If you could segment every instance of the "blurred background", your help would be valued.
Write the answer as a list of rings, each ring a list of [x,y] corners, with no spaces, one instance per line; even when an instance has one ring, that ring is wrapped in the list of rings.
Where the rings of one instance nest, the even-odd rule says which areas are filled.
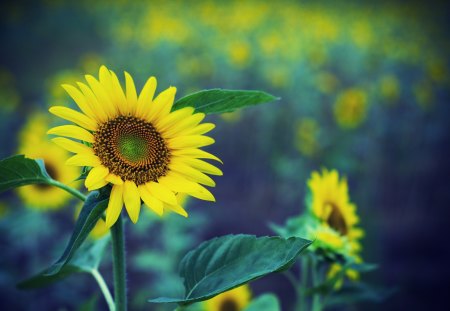
[[[450,42],[447,38],[449,11],[441,2],[418,3],[385,1],[365,4],[355,1],[84,1],[72,2],[49,0],[30,3],[1,1],[0,9],[0,158],[20,153],[45,160],[50,175],[82,190],[82,184],[73,182],[80,172],[62,165],[68,155],[49,144],[45,131],[59,121],[46,111],[50,105],[73,105],[60,85],[83,80],[86,73],[97,75],[100,64],[105,64],[122,78],[124,69],[133,76],[139,89],[150,75],[158,77],[158,92],[172,85],[178,88],[177,98],[204,88],[261,89],[280,97],[281,101],[228,114],[207,116],[217,126],[212,135],[217,142],[207,149],[224,160],[224,176],[216,178],[217,186],[213,191],[218,202],[213,204],[193,199],[185,203],[191,216],[187,220],[173,214],[158,220],[145,210],[137,225],[127,224],[130,310],[169,310],[146,303],[148,297],[170,296],[177,284],[177,264],[185,252],[206,239],[227,233],[272,234],[268,223],[281,224],[304,209],[306,182],[312,171],[323,168],[336,169],[348,179],[351,200],[356,204],[366,236],[363,241],[363,257],[366,262],[379,264],[379,269],[363,277],[375,285],[398,289],[395,294],[379,304],[362,302],[336,310],[423,310],[428,307],[448,305],[450,251],[448,247],[450,184],[449,60]],[[77,276],[55,285],[34,291],[20,291],[14,287],[17,282],[41,270],[58,257],[72,231],[78,202],[58,190],[35,186],[0,195],[0,310],[80,310],[90,303],[96,303],[99,310],[107,308],[93,279],[86,275]],[[255,295],[270,291],[278,295],[285,311],[293,305],[294,291],[282,275],[273,275],[250,284]],[[111,285],[111,260],[106,256],[100,269]]]

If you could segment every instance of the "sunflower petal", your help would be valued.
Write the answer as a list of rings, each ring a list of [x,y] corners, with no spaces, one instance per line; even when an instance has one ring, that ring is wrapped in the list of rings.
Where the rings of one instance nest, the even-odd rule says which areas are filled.
[[[129,111],[133,116],[135,113],[138,99],[136,91],[136,88],[133,79],[129,73],[128,72],[124,72],[126,81],[126,96],[128,104]]]
[[[170,204],[175,205],[177,204],[177,200],[175,194],[163,185],[156,182],[151,182],[146,184],[148,190],[149,190],[151,195],[164,202]]]
[[[113,96],[113,101],[115,101],[115,103],[119,110],[122,115],[128,115],[129,111],[127,100],[124,93],[121,85],[116,74],[112,71],[110,71],[112,84]]]
[[[51,139],[55,144],[71,152],[79,154],[93,154],[93,149],[85,145],[66,138],[60,137],[55,138]]]
[[[177,204],[175,205],[165,204],[165,207],[176,213],[185,217],[188,217],[188,214],[184,208]]]
[[[212,175],[222,176],[223,172],[218,168],[213,165],[202,160],[187,157],[182,160],[185,164],[187,164],[196,169],[204,173],[206,173]]]
[[[138,188],[139,193],[146,206],[148,207],[154,212],[160,216],[162,216],[164,211],[163,208],[163,203],[152,195],[151,195],[149,190],[148,189],[145,185],[139,185]]]
[[[103,109],[107,114],[110,118],[114,118],[117,114],[117,107],[115,107],[111,101],[109,96],[102,84],[96,79],[93,76],[89,75],[85,75],[85,78],[92,90],[98,100],[99,105],[103,107]]]
[[[185,107],[171,113],[165,117],[160,120],[158,120],[156,124],[159,131],[162,131],[185,119],[187,117],[191,116],[194,111],[194,107]]]
[[[78,85],[80,89],[84,95],[87,101],[93,108],[95,112],[95,119],[101,122],[105,122],[108,120],[108,116],[105,110],[104,109],[103,105],[100,105],[97,98],[91,89],[86,84],[79,82],[77,82]]]
[[[96,167],[101,165],[101,161],[100,160],[96,155],[92,154],[77,154],[69,158],[65,163],[66,165],[77,166],[85,166]]]
[[[72,138],[80,140],[91,143],[95,142],[94,141],[94,136],[88,131],[78,126],[72,125],[64,125],[62,126],[58,126],[50,129],[47,133],[47,134],[58,135]]]
[[[215,183],[210,177],[203,173],[183,163],[180,163],[173,161],[170,164],[170,169],[181,174],[186,177],[186,178],[208,186],[214,187]]]
[[[175,96],[176,92],[176,87],[169,87],[169,88],[160,93],[154,100],[146,116],[148,120],[152,121],[167,116],[171,111]]]
[[[165,137],[173,137],[178,136],[179,133],[185,130],[187,130],[191,128],[196,126],[204,119],[205,115],[204,113],[196,113],[175,124],[171,127],[164,131]]]
[[[81,113],[69,108],[60,106],[54,106],[49,109],[51,113],[59,117],[77,124],[84,128],[89,130],[94,131],[97,129],[97,123],[93,120],[87,116]]]
[[[106,181],[111,183],[115,185],[123,185],[124,182],[123,181],[120,177],[114,174],[110,173],[105,179]]]
[[[167,188],[175,192],[186,193],[191,192],[195,192],[199,190],[198,186],[200,186],[196,183],[188,180],[182,176],[173,172],[170,172],[170,173],[158,179],[158,182]]]
[[[200,149],[196,149],[192,148],[193,149],[185,149],[173,150],[171,153],[175,156],[182,156],[198,158],[209,159],[215,160],[223,164],[223,163],[219,158],[212,154]]]
[[[88,190],[92,190],[90,188],[95,184],[99,183],[102,180],[109,174],[109,169],[101,165],[91,169],[85,181],[85,185]]]
[[[132,222],[135,223],[138,221],[141,203],[140,195],[138,189],[136,185],[133,181],[126,180],[124,183],[123,188],[123,198],[127,212]]]
[[[211,123],[202,123],[193,128],[191,128],[181,132],[181,135],[201,135],[206,133],[210,131],[215,128],[215,124]]]
[[[70,96],[75,102],[82,112],[88,116],[93,119],[95,118],[95,115],[92,108],[89,104],[82,92],[81,93],[78,89],[71,85],[67,84],[63,84],[62,86],[64,89]]]
[[[106,213],[106,225],[109,229],[116,222],[121,212],[123,204],[123,186],[114,185],[112,188]]]
[[[195,135],[191,136],[179,136],[168,140],[168,144],[170,148],[174,149],[193,148],[197,148],[207,146],[212,144],[216,141],[212,138],[207,136],[199,135]]]
[[[140,94],[137,102],[137,106],[135,115],[138,117],[143,117],[145,113],[152,105],[152,100],[156,89],[157,83],[156,78],[154,77],[150,77],[146,82]]]

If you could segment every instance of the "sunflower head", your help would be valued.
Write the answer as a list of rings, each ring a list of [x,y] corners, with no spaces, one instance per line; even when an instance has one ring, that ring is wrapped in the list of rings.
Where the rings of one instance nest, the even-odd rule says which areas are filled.
[[[244,310],[249,303],[251,299],[251,291],[249,286],[250,285],[246,284],[229,291],[228,291],[216,296],[211,299],[204,302],[204,311],[240,311]]]
[[[221,170],[202,159],[211,159],[221,162],[217,157],[199,148],[215,143],[213,139],[204,135],[215,127],[210,123],[201,123],[205,116],[203,113],[195,113],[194,108],[186,107],[172,112],[176,88],[170,87],[154,98],[157,82],[153,76],[148,79],[138,96],[133,79],[129,74],[125,72],[125,91],[122,87],[115,73],[102,66],[99,72],[99,80],[86,74],[86,83],[78,82],[77,87],[70,85],[62,85],[78,106],[81,112],[65,107],[57,106],[49,109],[52,113],[75,124],[54,127],[47,133],[62,136],[52,139],[55,143],[76,154],[65,163],[70,165],[91,167],[84,184],[90,190],[98,189],[108,184],[113,185],[106,213],[106,224],[108,228],[115,223],[124,205],[132,221],[137,222],[142,201],[153,211],[161,216],[165,210],[170,210],[187,217],[187,213],[180,204],[176,194],[182,193],[204,200],[215,201],[214,196],[203,186],[215,186],[215,182],[207,175],[222,175]]]
[[[358,240],[363,236],[363,231],[357,226],[359,219],[356,213],[356,206],[350,202],[347,183],[345,179],[339,178],[339,173],[335,170],[329,171],[324,169],[321,174],[318,172],[313,172],[308,182],[311,197],[310,210],[317,223],[309,229],[309,236],[313,235],[317,239],[318,243],[325,246],[324,249],[329,249],[352,256],[359,251],[361,247]]]
[[[74,182],[81,172],[78,167],[69,167],[64,164],[65,159],[69,156],[68,152],[56,146],[49,141],[44,139],[46,130],[49,124],[47,116],[42,114],[36,113],[31,116],[19,134],[19,147],[18,152],[29,158],[44,160],[45,167],[48,174],[54,179],[72,186],[78,187],[80,182]],[[70,194],[58,188],[47,185],[38,184],[21,187],[17,189],[19,195],[27,206],[38,209],[58,209],[65,205],[71,198]]]

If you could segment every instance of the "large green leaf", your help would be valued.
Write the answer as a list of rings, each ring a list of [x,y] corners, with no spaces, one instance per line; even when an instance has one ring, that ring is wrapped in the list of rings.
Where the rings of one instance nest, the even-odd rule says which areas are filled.
[[[209,89],[211,90],[204,90],[185,96],[174,103],[173,110],[177,110],[186,106],[194,107],[196,112],[202,112],[208,114],[230,112],[243,107],[248,106],[271,102],[280,99],[262,91],[244,90]]]
[[[49,275],[49,269],[46,269],[34,276],[21,282],[16,286],[20,289],[32,289],[46,286],[61,280],[73,274],[85,272],[89,273],[93,270],[98,268],[102,257],[110,239],[108,235],[108,237],[103,238],[84,245],[80,248],[72,259],[56,273]]]
[[[41,160],[35,160],[27,158],[23,155],[16,155],[0,161],[0,192],[3,192],[13,188],[31,184],[51,184],[53,180],[48,174],[45,169],[44,162]]]
[[[180,276],[184,278],[185,298],[168,298],[162,297],[149,301],[156,303],[166,303],[173,302],[181,304],[187,304],[208,299],[219,294],[271,273],[289,268],[294,262],[299,253],[311,244],[310,241],[295,237],[287,239],[276,237],[257,237],[249,235],[228,235],[207,241],[188,253],[180,263]]]
[[[281,309],[279,301],[275,294],[264,294],[251,301],[251,303],[243,310],[246,311],[280,311]]]
[[[102,195],[97,191],[93,191],[88,196],[83,206],[74,228],[74,230],[67,246],[61,257],[48,269],[47,273],[50,275],[58,273],[63,266],[70,260],[77,250],[82,244],[98,221],[102,216],[108,204],[109,198]]]

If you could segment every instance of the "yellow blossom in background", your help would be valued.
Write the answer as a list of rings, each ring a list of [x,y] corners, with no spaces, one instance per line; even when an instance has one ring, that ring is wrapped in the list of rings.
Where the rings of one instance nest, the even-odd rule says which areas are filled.
[[[80,168],[66,166],[64,163],[69,155],[69,153],[56,146],[46,139],[46,132],[49,126],[48,117],[42,114],[33,114],[20,132],[18,153],[23,154],[28,158],[44,160],[46,170],[52,178],[72,187],[78,187],[80,182],[75,181],[80,175]],[[37,184],[21,187],[17,189],[19,195],[26,205],[32,208],[43,209],[57,209],[63,207],[72,198],[70,194],[63,190],[52,186]]]
[[[100,218],[95,225],[92,230],[89,234],[89,237],[93,239],[99,239],[103,237],[107,234],[109,233],[109,229],[106,225],[105,219],[101,218]],[[78,218],[82,208],[83,204],[84,203],[81,203],[76,207],[75,212],[75,219],[77,219]]]
[[[361,89],[357,88],[350,88],[341,93],[338,97],[334,105],[334,115],[337,122],[340,127],[347,129],[352,129],[357,127],[366,119],[367,113],[367,95],[365,91]]]
[[[400,84],[397,78],[393,75],[384,75],[380,81],[380,92],[382,96],[388,103],[392,103],[398,100],[399,99],[400,91]]]
[[[241,286],[213,297],[213,298],[204,302],[204,311],[243,311],[251,300],[251,293],[250,286],[247,284]]]
[[[106,224],[108,228],[116,222],[124,206],[131,220],[136,223],[140,215],[141,199],[155,214],[162,215],[167,209],[186,217],[189,215],[180,204],[175,194],[182,193],[204,200],[215,201],[214,195],[202,185],[214,187],[215,183],[207,174],[222,175],[221,170],[201,159],[210,159],[222,162],[217,157],[199,148],[213,144],[214,140],[204,134],[216,127],[210,123],[201,123],[206,114],[196,113],[192,107],[187,107],[171,112],[176,92],[176,87],[170,87],[154,98],[157,82],[154,77],[149,77],[138,97],[132,76],[125,72],[126,87],[124,92],[115,73],[102,66],[99,71],[99,79],[86,75],[87,84],[79,82],[76,87],[64,83],[63,87],[79,107],[81,112],[62,106],[50,107],[50,113],[77,124],[60,126],[50,129],[47,134],[62,136],[52,139],[54,143],[75,154],[66,162],[68,165],[92,167],[84,183],[89,192],[111,184],[112,188],[106,214]]]
[[[313,172],[308,182],[308,186],[311,194],[311,211],[315,218],[322,224],[338,233],[344,243],[348,243],[348,250],[353,254],[361,249],[359,240],[364,234],[363,230],[357,227],[359,219],[356,213],[356,206],[350,202],[347,183],[345,179],[340,179],[337,170],[330,171],[323,169],[321,174],[318,172]],[[335,241],[336,236],[329,235],[321,235],[335,245],[339,244]]]
[[[238,122],[241,118],[242,117],[242,113],[240,110],[236,110],[236,111],[225,113],[220,114],[220,118],[227,122],[232,123]]]
[[[240,41],[236,41],[231,43],[228,49],[228,53],[230,62],[235,66],[239,68],[241,68],[246,67],[249,63],[251,55],[250,45],[244,40]]]
[[[313,156],[317,151],[319,147],[318,142],[319,130],[319,126],[316,120],[309,118],[303,118],[298,121],[296,128],[295,145],[297,148],[303,155],[308,156]]]
[[[103,60],[101,56],[93,52],[89,53],[87,53],[82,56],[79,62],[80,68],[83,72],[89,73],[92,74],[96,72],[103,62]],[[69,83],[68,79],[67,81],[64,81],[64,83]]]
[[[316,85],[319,91],[325,94],[329,94],[334,93],[339,85],[339,80],[333,73],[324,71],[319,73],[318,73],[316,77]]]

